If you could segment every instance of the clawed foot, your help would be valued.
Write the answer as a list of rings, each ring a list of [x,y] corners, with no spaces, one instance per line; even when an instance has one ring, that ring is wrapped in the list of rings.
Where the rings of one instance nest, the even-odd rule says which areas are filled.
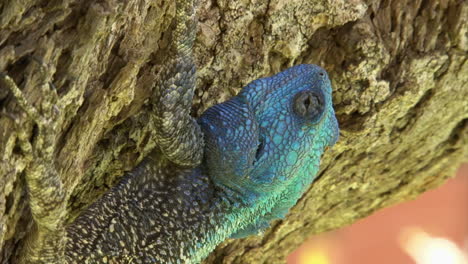
[[[57,249],[62,248],[63,230],[63,221],[65,214],[65,193],[63,189],[61,180],[54,165],[54,159],[55,145],[60,118],[60,110],[57,106],[58,98],[55,87],[47,79],[46,66],[41,62],[36,60],[39,65],[39,85],[32,86],[31,76],[26,77],[23,86],[23,90],[28,91],[39,87],[41,94],[41,100],[37,109],[28,101],[25,95],[11,77],[5,74],[0,74],[0,85],[7,88],[12,94],[18,104],[27,115],[27,121],[19,120],[14,114],[7,114],[18,124],[25,124],[29,120],[35,124],[32,130],[23,128],[17,131],[19,144],[28,163],[25,174],[27,185],[31,212],[36,224],[35,232],[26,240],[24,256],[24,263],[54,263],[58,262]]]
[[[56,103],[58,102],[58,96],[55,87],[49,82],[45,80],[47,75],[46,70],[46,65],[42,62],[36,59],[32,59],[40,65],[39,69],[40,75],[42,78],[41,83],[37,88],[41,89],[42,100],[38,109],[28,102],[24,94],[11,77],[3,73],[0,73],[0,81],[13,95],[16,101],[29,118],[37,127],[37,132],[31,143],[26,137],[27,131],[21,130],[18,136],[21,146],[26,156],[30,156],[32,158],[39,158],[45,161],[52,161],[53,157],[55,138],[57,134],[57,128],[60,111]],[[4,113],[11,118],[18,124],[20,121],[15,115],[8,113]],[[26,79],[24,86],[27,87],[31,85],[28,77]]]

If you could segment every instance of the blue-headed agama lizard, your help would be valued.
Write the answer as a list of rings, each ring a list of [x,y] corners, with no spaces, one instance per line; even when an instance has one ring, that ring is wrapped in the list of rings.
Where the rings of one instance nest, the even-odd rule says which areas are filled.
[[[199,263],[220,243],[229,238],[237,238],[249,236],[267,228],[272,220],[284,217],[312,182],[318,170],[321,156],[326,148],[335,144],[339,131],[332,104],[331,85],[326,71],[316,65],[298,65],[270,77],[255,80],[242,89],[238,95],[225,102],[211,107],[196,120],[189,115],[195,86],[195,67],[192,57],[192,48],[196,32],[194,4],[189,0],[178,0],[176,4],[175,28],[172,34],[172,59],[165,64],[159,75],[152,98],[154,123],[158,145],[164,157],[156,160],[148,157],[123,177],[122,181],[91,205],[69,226],[64,226],[67,197],[54,164],[57,111],[53,109],[53,102],[47,102],[38,110],[29,104],[19,88],[9,76],[3,74],[0,79],[10,90],[19,105],[38,126],[38,134],[35,139],[23,138],[21,145],[24,152],[32,158],[26,172],[29,201],[35,227],[24,246],[21,263]],[[44,91],[53,94],[53,90],[45,84]]]

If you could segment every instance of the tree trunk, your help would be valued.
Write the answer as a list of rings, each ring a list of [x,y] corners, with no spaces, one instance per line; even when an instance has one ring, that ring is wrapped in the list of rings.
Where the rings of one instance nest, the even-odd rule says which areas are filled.
[[[468,49],[468,3],[461,0],[337,0],[260,1],[200,0],[198,12],[199,25],[195,51],[198,68],[198,86],[193,106],[194,115],[199,115],[203,110],[232,96],[250,81],[278,72],[290,66],[302,63],[320,64],[330,73],[334,89],[334,102],[341,129],[340,142],[323,157],[320,176],[284,221],[278,221],[262,236],[225,241],[204,263],[284,263],[287,255],[312,234],[341,227],[391,204],[415,198],[419,194],[443,183],[468,156],[468,66],[466,62]],[[33,104],[38,105],[43,98],[43,92],[39,88],[44,81],[51,81],[65,104],[57,145],[56,162],[70,197],[68,221],[117,182],[124,172],[136,165],[155,145],[147,119],[148,106],[145,102],[150,94],[155,77],[167,54],[169,33],[175,8],[173,1],[154,0],[96,1],[0,0],[0,70],[13,78]],[[34,136],[34,128],[5,87],[0,86],[0,263],[9,263],[31,225],[24,179],[21,174],[27,163],[17,145],[19,132]]]

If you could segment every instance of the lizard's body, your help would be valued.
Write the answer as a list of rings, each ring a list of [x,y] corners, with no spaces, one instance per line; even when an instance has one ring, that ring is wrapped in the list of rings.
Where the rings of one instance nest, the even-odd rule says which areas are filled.
[[[74,222],[68,230],[68,239],[65,252],[70,262],[81,263],[86,260],[90,263],[113,259],[119,263],[136,258],[148,263],[198,263],[220,243],[231,236],[241,237],[253,234],[267,227],[271,220],[282,218],[310,184],[317,173],[321,154],[325,147],[333,145],[337,139],[337,124],[331,107],[327,108],[319,122],[324,128],[314,132],[313,126],[291,122],[288,118],[294,119],[289,102],[297,92],[314,88],[329,88],[329,81],[317,73],[324,71],[314,65],[299,65],[275,76],[254,81],[237,96],[222,104],[212,107],[201,116],[199,122],[205,135],[206,145],[204,162],[195,169],[186,169],[161,161],[153,160],[149,157],[124,178],[122,182],[99,200]],[[264,93],[265,99],[276,98],[275,108],[268,112],[269,107],[264,107],[257,93],[269,89],[261,86],[277,82],[283,85],[277,87],[270,85],[271,93]],[[263,114],[277,115],[276,121],[268,123],[268,119],[257,119]],[[261,120],[266,122],[268,131],[262,129]],[[331,103],[331,97],[325,93],[327,103]],[[288,83],[298,84],[297,87],[289,87]],[[303,143],[293,140],[304,139]],[[283,134],[296,133],[289,136]],[[284,105],[277,104],[284,101]]]
[[[313,180],[318,170],[321,156],[325,148],[334,144],[338,137],[338,127],[332,105],[330,81],[325,71],[316,65],[301,65],[293,67],[274,76],[253,81],[236,96],[225,102],[210,108],[196,121],[189,115],[195,82],[195,69],[191,56],[194,34],[192,7],[188,1],[180,0],[177,4],[176,26],[174,36],[173,58],[161,73],[154,95],[154,117],[159,149],[165,158],[154,161],[150,156],[124,177],[122,181],[92,205],[65,230],[63,226],[66,198],[56,171],[53,166],[53,138],[46,122],[27,104],[19,89],[8,77],[4,79],[20,104],[39,126],[39,133],[45,139],[26,148],[34,158],[26,175],[31,203],[31,210],[38,229],[26,244],[23,263],[61,263],[64,255],[67,263],[198,263],[226,238],[248,236],[266,228],[271,220],[282,218],[297,201]],[[44,142],[51,145],[43,148]]]

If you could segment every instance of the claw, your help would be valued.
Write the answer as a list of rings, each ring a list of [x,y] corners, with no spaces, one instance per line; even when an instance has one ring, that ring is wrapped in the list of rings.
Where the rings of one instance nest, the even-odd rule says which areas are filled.
[[[38,112],[36,108],[30,105],[27,101],[22,92],[13,80],[7,75],[1,72],[0,76],[0,80],[1,80],[5,83],[7,87],[13,94],[13,95],[22,109],[26,112],[28,116],[40,125],[45,125],[46,122]]]
[[[6,112],[5,109],[2,109],[1,113],[0,111],[0,115],[4,116],[10,119],[11,120],[17,125],[19,124],[19,120],[17,116],[16,116],[11,113]]]
[[[52,89],[50,90],[57,91],[57,89],[55,85],[51,82],[49,82],[49,87]]]
[[[32,61],[34,61],[39,64],[39,67],[40,65],[42,70],[43,70],[48,68],[48,65],[40,58],[33,55],[30,56],[30,57]]]
[[[53,109],[56,115],[59,115],[60,114],[60,110],[58,106],[54,104],[53,107]]]

